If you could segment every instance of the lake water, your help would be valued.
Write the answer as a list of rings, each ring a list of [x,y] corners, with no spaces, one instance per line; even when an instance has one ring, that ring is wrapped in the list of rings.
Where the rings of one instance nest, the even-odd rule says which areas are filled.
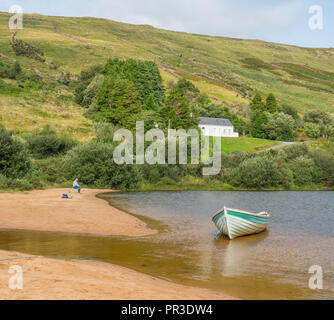
[[[135,239],[124,237],[95,237],[39,232],[17,231],[0,231],[0,249],[61,258],[89,258],[117,264],[159,277],[164,278],[180,283],[218,290],[244,299],[334,299],[334,192],[219,192],[187,191],[181,192],[115,193],[102,196],[112,204],[135,215],[144,216],[149,225],[160,230],[158,235]],[[231,241],[215,237],[217,230],[211,220],[213,214],[224,206],[257,212],[269,210],[272,215],[268,230],[262,234],[238,239]],[[315,291],[309,289],[309,268],[314,265],[320,265],[324,272],[324,289]]]

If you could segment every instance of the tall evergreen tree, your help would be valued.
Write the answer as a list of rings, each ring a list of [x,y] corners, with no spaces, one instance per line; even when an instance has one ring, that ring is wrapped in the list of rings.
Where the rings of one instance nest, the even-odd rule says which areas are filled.
[[[265,129],[265,125],[268,123],[268,119],[266,113],[261,111],[255,111],[252,113],[251,126],[251,132],[253,137],[258,138],[264,139],[266,135]]]
[[[250,104],[251,110],[254,111],[265,111],[265,105],[259,92],[258,91]]]
[[[272,93],[270,93],[267,98],[266,103],[266,110],[270,113],[276,113],[278,111],[278,107],[275,95]]]

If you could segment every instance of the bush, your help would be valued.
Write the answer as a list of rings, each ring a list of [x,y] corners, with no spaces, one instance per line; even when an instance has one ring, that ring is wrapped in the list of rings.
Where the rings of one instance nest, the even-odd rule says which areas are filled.
[[[17,62],[16,61],[10,70],[9,74],[9,78],[14,79],[18,79],[18,78],[22,73],[22,69],[19,63]]]
[[[296,144],[294,145],[288,146],[281,151],[280,152],[283,156],[287,158],[287,160],[292,160],[297,158],[301,156],[307,155],[309,151],[308,152],[308,148],[306,144]]]
[[[294,181],[296,185],[301,186],[305,185],[309,185],[313,183],[319,183],[321,182],[322,174],[322,170],[318,167],[315,165],[314,161],[307,156],[301,156],[291,161],[288,165],[289,169],[290,168],[293,173],[294,177]]]
[[[270,114],[268,117],[268,123],[263,126],[263,127],[265,131],[266,138],[273,140],[288,141],[294,140],[293,139],[293,131],[295,124],[295,122],[292,116],[282,113],[278,114],[273,114],[275,115]]]
[[[274,163],[271,159],[264,157],[258,157],[256,158],[249,159],[243,162],[236,168],[232,170],[231,175],[231,184],[235,186],[239,186],[247,188],[260,189],[268,188],[273,187],[278,185],[281,179],[281,175],[278,168],[274,164]]]
[[[92,103],[93,104],[97,105],[98,99],[98,95],[101,89],[105,79],[103,75],[97,75],[83,92],[82,105],[83,106],[87,108],[91,107]]]
[[[10,185],[10,179],[5,176],[1,174],[0,175],[0,189],[7,189]]]
[[[28,134],[24,136],[26,141],[28,150],[33,157],[37,159],[44,159],[51,156],[56,156],[61,154],[65,154],[66,152],[70,150],[78,144],[71,138],[67,136],[62,136],[58,137],[53,131],[51,131],[49,127],[45,127],[42,131],[36,134]]]
[[[97,122],[95,123],[94,123],[93,127],[95,138],[95,139],[97,142],[108,143],[113,143],[114,134],[116,130],[115,126],[109,123],[105,122]]]
[[[140,170],[144,179],[150,183],[154,184],[161,183],[162,179],[166,181],[169,179],[175,181],[173,182],[178,182],[183,175],[182,172],[183,171],[180,166],[176,165],[151,165],[145,164],[140,167]]]
[[[30,169],[31,167],[31,162],[29,158],[25,148],[23,144],[19,139],[13,138],[12,133],[5,130],[4,128],[0,127],[0,174],[10,178],[23,178]]]
[[[138,187],[140,179],[140,176],[137,167],[134,165],[117,165],[113,160],[113,156],[114,146],[110,144],[98,143],[89,143],[77,147],[70,151],[66,156],[64,162],[64,169],[69,179],[79,178],[84,184],[101,188],[108,188],[121,190],[134,189]]]
[[[323,171],[323,178],[326,183],[333,186],[334,184],[334,159],[333,155],[323,150],[317,150],[310,153],[310,156],[318,167],[320,167]]]
[[[305,132],[309,138],[313,138],[315,139],[319,138],[321,134],[321,130],[319,125],[314,123],[305,123],[304,128]]]

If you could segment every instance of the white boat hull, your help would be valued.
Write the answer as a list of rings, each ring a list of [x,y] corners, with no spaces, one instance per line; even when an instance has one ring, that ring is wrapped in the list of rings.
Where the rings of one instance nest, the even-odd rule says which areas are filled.
[[[234,209],[225,208],[218,212],[213,218],[213,220],[221,234],[225,235],[232,240],[239,237],[260,233],[266,230],[269,221],[270,215],[269,213],[265,212],[257,214],[238,210]]]

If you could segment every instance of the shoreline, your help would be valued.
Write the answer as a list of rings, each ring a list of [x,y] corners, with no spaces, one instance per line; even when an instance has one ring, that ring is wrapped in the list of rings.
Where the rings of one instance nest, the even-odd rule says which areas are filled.
[[[33,191],[27,194],[0,194],[0,210],[1,208],[0,223],[1,229],[41,231],[103,236],[121,236],[138,237],[154,235],[158,231],[148,228],[147,224],[137,218],[109,205],[109,203],[96,197],[97,195],[109,192],[116,192],[112,190],[90,189],[84,189],[81,194],[75,193],[69,193],[69,189],[50,189],[41,191]],[[61,199],[63,193],[73,196],[73,199]]]
[[[107,263],[94,261],[64,260],[33,256],[0,250],[0,295],[3,300],[235,300],[235,298],[222,293],[200,288],[182,285],[157,278],[123,267]],[[8,283],[11,276],[8,271],[13,266],[22,268],[23,290],[13,290],[9,289]],[[2,259],[11,259],[5,261]]]
[[[109,300],[156,300],[230,300],[235,298],[223,293],[205,289],[178,284],[157,278],[123,267],[103,262],[78,260],[65,260],[34,256],[8,251],[0,250],[0,294],[3,300],[33,300],[37,299],[50,300]],[[34,191],[28,194],[0,194],[0,225],[3,229],[71,233],[85,235],[142,237],[154,235],[158,231],[148,228],[147,224],[135,217],[113,207],[106,201],[95,196],[108,192],[115,192],[110,190],[94,190],[84,189],[82,194],[72,193],[74,199],[61,199],[62,193],[69,193],[69,189],[51,189],[42,191]],[[11,266],[21,266],[24,279],[23,290],[12,291],[8,287],[8,282],[11,275],[7,272]]]

